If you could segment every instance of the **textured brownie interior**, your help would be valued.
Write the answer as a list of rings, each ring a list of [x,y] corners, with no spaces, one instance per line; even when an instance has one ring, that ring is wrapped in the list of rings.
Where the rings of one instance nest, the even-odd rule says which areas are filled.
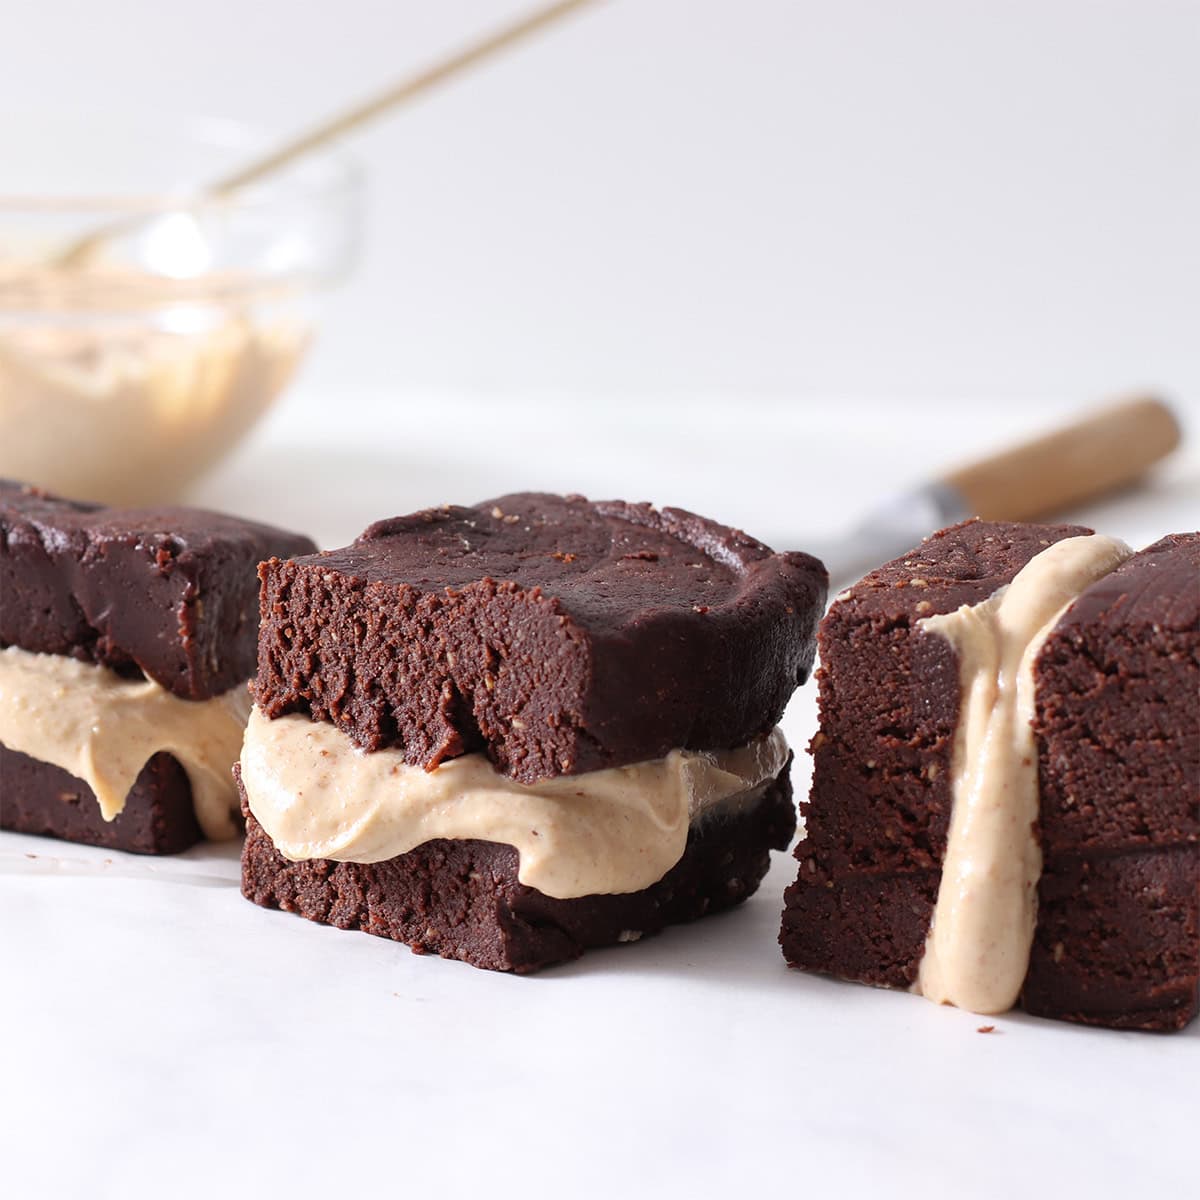
[[[1200,534],[1168,536],[1134,557],[1083,593],[1047,640],[1036,665],[1041,837],[1046,864],[1039,891],[1039,922],[1022,1002],[1029,1011],[1099,1024],[1162,1029],[1180,1027],[1196,1014],[1200,950]]]
[[[518,854],[512,847],[475,840],[436,840],[398,857],[374,865],[317,860],[295,863],[283,859],[246,807],[247,836],[243,857],[243,895],[264,907],[281,909],[345,929],[356,929],[409,944],[413,951],[434,953],[488,969],[524,973],[579,956],[585,949],[632,940],[736,905],[753,893],[768,869],[770,850],[787,847],[796,826],[787,766],[756,804],[725,815],[718,813],[692,827],[683,858],[661,881],[639,892],[561,900],[547,896],[518,882]]]
[[[519,493],[469,508],[441,508],[378,523],[348,548],[264,566],[256,703],[272,718],[296,711],[336,725],[365,750],[399,747],[408,762],[428,768],[467,751],[484,750],[496,767],[521,782],[654,759],[674,748],[721,749],[745,743],[776,724],[794,688],[808,676],[814,653],[814,627],[824,602],[826,574],[820,563],[804,554],[776,554],[744,534],[679,510]]]
[[[1081,527],[967,522],[940,532],[906,555],[875,570],[837,599],[820,626],[819,731],[811,743],[815,769],[809,802],[801,804],[807,835],[797,848],[798,880],[786,891],[781,943],[788,962],[795,966],[870,983],[906,988],[915,980],[937,894],[951,808],[950,765],[960,700],[957,656],[946,638],[918,629],[918,620],[985,600],[1053,541],[1092,532]]]

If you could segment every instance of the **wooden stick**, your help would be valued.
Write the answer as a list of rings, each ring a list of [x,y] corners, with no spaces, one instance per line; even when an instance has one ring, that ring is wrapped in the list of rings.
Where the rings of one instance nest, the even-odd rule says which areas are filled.
[[[947,474],[941,480],[962,494],[969,513],[987,520],[1022,521],[1052,514],[1132,482],[1179,444],[1182,432],[1172,410],[1155,397],[1141,397],[1096,411],[1058,430]]]
[[[198,200],[224,196],[272,174],[297,159],[438,86],[572,13],[598,0],[558,0],[471,44],[362,103],[325,121],[260,158],[227,175],[199,193]],[[130,228],[130,222],[121,222],[84,235],[54,257],[54,265],[69,268],[85,265],[110,238]]]
[[[357,106],[328,120],[261,159],[242,168],[217,182],[210,190],[212,194],[225,194],[264,177],[297,158],[447,81],[474,65],[511,46],[569,14],[597,0],[560,0],[527,16],[465,48]]]

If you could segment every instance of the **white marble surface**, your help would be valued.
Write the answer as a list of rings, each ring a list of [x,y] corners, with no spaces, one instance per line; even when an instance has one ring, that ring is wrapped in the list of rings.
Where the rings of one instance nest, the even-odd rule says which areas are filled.
[[[1200,1026],[1173,1038],[1095,1031],[1009,1014],[982,1036],[982,1019],[918,999],[787,972],[775,944],[781,896],[793,868],[781,854],[759,893],[741,910],[525,979],[493,975],[251,906],[238,895],[235,850],[205,846],[171,861],[138,858],[0,834],[0,1021],[6,1031],[0,1087],[0,1151],[5,1195],[89,1197],[335,1196],[362,1187],[455,1198],[481,1188],[498,1197],[893,1195],[1172,1195],[1193,1178]],[[790,545],[844,522],[860,500],[978,442],[1053,414],[1016,404],[993,416],[920,408],[740,410],[736,407],[553,406],[461,400],[421,408],[378,395],[352,398],[366,430],[347,426],[344,406],[299,393],[196,498],[310,526],[327,545],[349,537],[371,518],[444,499],[475,499],[521,484],[687,503]],[[1183,455],[1144,491],[1080,514],[1137,543],[1191,523],[1200,509],[1200,458]],[[797,747],[813,732],[813,690],[803,690],[784,721]]]

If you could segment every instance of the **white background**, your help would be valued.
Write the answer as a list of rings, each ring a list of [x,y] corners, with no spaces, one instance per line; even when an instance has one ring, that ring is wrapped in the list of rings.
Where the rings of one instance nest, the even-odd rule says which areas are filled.
[[[332,545],[382,515],[529,485],[686,504],[789,547],[836,531],[875,495],[1114,391],[1158,386],[1200,416],[1200,3],[615,0],[360,139],[371,182],[369,238],[358,276],[331,299],[324,335],[297,390],[196,498],[305,528]],[[980,1036],[980,1019],[909,998],[787,973],[774,945],[786,857],[743,911],[524,980],[497,977],[251,907],[237,896],[235,860],[220,849],[154,863],[6,835],[0,838],[0,1185],[7,1194],[121,1197],[351,1194],[366,1189],[426,1196],[800,1195],[1170,1195],[1194,1181],[1200,1027],[1170,1038],[1085,1030],[1011,1015]],[[104,114],[143,106],[235,116],[286,131],[420,63],[520,6],[495,3],[4,1],[0,110],[33,122],[48,103]],[[1200,457],[1189,449],[1142,491],[1077,514],[1138,544],[1198,522]],[[809,688],[785,722],[797,747],[815,727]]]
[[[837,397],[962,400],[1019,396],[1074,403],[1142,384],[1200,398],[1200,70],[1200,4],[1179,0],[610,0],[382,125],[354,143],[371,171],[369,247],[356,281],[339,296],[306,382],[326,398],[380,389],[395,397],[483,390],[564,398],[770,394],[794,402]],[[9,121],[36,121],[41,109],[78,106],[92,120],[132,110],[228,115],[286,133],[379,87],[527,5],[506,0],[205,0],[2,0],[0,109]],[[0,191],[20,187],[0,166]]]

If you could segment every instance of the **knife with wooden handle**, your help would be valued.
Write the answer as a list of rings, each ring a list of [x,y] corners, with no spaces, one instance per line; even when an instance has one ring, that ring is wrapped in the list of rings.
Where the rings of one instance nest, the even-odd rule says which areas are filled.
[[[1182,430],[1171,408],[1154,397],[1140,397],[1095,410],[1061,428],[948,472],[931,482],[886,500],[843,539],[811,549],[829,568],[833,592],[875,566],[905,552],[936,529],[971,516],[997,521],[1023,521],[1050,517],[1068,508],[1132,483],[1179,445]]]

